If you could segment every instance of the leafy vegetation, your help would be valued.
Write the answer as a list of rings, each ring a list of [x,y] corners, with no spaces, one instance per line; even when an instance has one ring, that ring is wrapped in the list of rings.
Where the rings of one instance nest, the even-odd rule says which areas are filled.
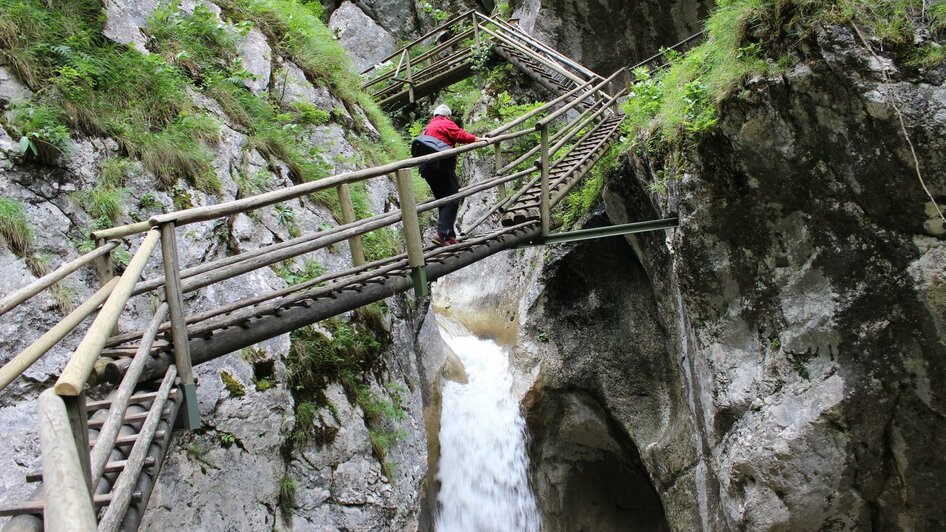
[[[220,190],[211,163],[212,155],[208,147],[218,137],[218,128],[209,117],[194,108],[186,92],[188,81],[159,56],[146,56],[133,48],[112,42],[102,35],[105,16],[100,3],[93,0],[65,0],[47,5],[39,0],[0,0],[0,55],[21,80],[37,92],[36,100],[29,104],[34,110],[30,119],[17,128],[20,134],[34,140],[37,155],[49,161],[52,152],[63,150],[67,136],[65,125],[88,133],[114,137],[128,154],[140,158],[146,168],[158,176],[166,187],[183,178],[208,193]]]
[[[293,476],[287,472],[280,481],[278,503],[283,515],[285,519],[290,519],[293,513],[296,502],[296,493],[297,489],[295,480]]]
[[[26,217],[25,211],[20,201],[0,195],[0,236],[11,250],[20,257],[24,256],[28,253],[33,241],[33,230]]]
[[[223,0],[217,3],[234,17],[254,22],[276,45],[276,51],[296,63],[308,76],[311,81],[320,82],[330,87],[333,93],[349,106],[359,105],[364,110],[369,120],[381,135],[382,144],[391,158],[404,158],[407,153],[406,144],[389,119],[369,96],[360,91],[360,83],[344,50],[322,20],[323,10],[319,2],[302,2],[295,0]],[[369,128],[360,125],[365,132]]]
[[[59,105],[30,101],[25,102],[15,102],[11,107],[12,117],[9,124],[12,129],[12,134],[19,139],[19,145],[21,154],[42,164],[52,165],[56,163],[60,156],[68,153],[72,143],[68,128],[65,123],[63,110]]]
[[[297,267],[294,262],[283,263],[276,268],[276,274],[290,286],[300,284],[323,275],[326,271],[325,267],[319,262],[312,259],[306,259],[301,268]]]
[[[296,401],[296,424],[292,440],[298,444],[313,441],[322,446],[334,440],[337,429],[326,425],[321,413],[322,407],[327,408],[338,423],[338,411],[325,395],[325,388],[332,382],[340,382],[351,401],[361,407],[364,413],[374,451],[388,473],[394,475],[393,464],[387,458],[388,450],[406,435],[396,426],[405,416],[401,397],[407,392],[402,387],[389,384],[381,395],[373,390],[370,383],[372,375],[376,380],[381,378],[380,354],[390,339],[383,326],[385,308],[379,303],[356,310],[351,323],[344,323],[335,317],[322,323],[328,335],[313,326],[294,331],[289,355],[287,359],[287,381]]]
[[[923,0],[788,0],[780,2],[761,0],[720,0],[706,25],[708,35],[704,43],[685,53],[666,52],[667,68],[657,72],[642,68],[635,70],[632,94],[624,106],[628,118],[625,123],[630,134],[645,129],[653,130],[658,137],[668,141],[698,137],[717,124],[719,103],[753,75],[773,75],[790,62],[791,44],[808,37],[816,25],[824,22],[854,25],[880,40],[884,49],[914,68],[935,66],[946,59],[946,54],[940,45],[927,42],[917,46],[914,42],[921,29],[927,28],[935,39],[940,39],[946,31],[946,4],[939,3],[924,10]]]

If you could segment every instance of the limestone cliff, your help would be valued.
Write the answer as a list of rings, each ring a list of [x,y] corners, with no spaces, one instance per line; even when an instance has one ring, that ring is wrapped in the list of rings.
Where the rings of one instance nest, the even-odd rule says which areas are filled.
[[[889,56],[872,54],[850,27],[825,26],[806,43],[805,60],[776,78],[755,78],[723,101],[717,126],[695,143],[640,142],[606,182],[603,210],[588,223],[621,223],[679,215],[680,227],[670,231],[577,245],[551,255],[544,268],[544,287],[525,319],[522,366],[542,368],[525,402],[533,427],[534,480],[552,531],[607,519],[636,519],[644,529],[859,530],[938,530],[946,521],[940,501],[946,432],[943,295],[946,249],[942,220],[921,186],[897,110],[901,110],[927,185],[941,206],[945,202],[943,117],[946,113],[942,68],[918,71]],[[589,499],[613,511],[575,515],[565,511]],[[593,478],[581,472],[608,471]],[[651,519],[662,512],[666,525]]]

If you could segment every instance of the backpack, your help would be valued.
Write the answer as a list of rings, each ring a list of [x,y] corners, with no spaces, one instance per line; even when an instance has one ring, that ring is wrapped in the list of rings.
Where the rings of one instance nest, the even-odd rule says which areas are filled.
[[[449,145],[443,141],[433,136],[422,134],[411,141],[411,153],[412,157],[418,157],[434,153],[451,149]],[[429,170],[438,170],[446,168],[453,163],[454,157],[449,157],[439,160],[421,164],[419,168],[422,175]]]

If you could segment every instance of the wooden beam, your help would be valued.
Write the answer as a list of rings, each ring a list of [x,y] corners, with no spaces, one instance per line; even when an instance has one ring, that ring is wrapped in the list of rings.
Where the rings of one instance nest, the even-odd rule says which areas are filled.
[[[0,300],[0,316],[39,293],[48,288],[82,267],[93,262],[100,257],[109,253],[119,244],[116,240],[100,246],[94,250],[81,256],[74,260],[63,265],[26,286]]]
[[[71,428],[64,401],[51,388],[39,395],[39,430],[43,469],[46,473],[45,489],[47,500],[44,521],[45,529],[50,532],[68,531],[91,532],[96,531],[96,521],[91,498],[79,457],[79,453],[71,436]],[[87,454],[85,449],[81,449],[82,454]]]
[[[18,354],[0,369],[0,389],[1,391],[30,367],[98,308],[101,304],[105,302],[119,281],[114,278],[72,312],[23,351]]]
[[[155,248],[160,236],[158,231],[152,230],[146,237],[132,259],[109,298],[93,322],[84,338],[80,343],[55,385],[56,394],[74,397],[80,393],[88,378],[100,353],[119,318],[132,291]]]

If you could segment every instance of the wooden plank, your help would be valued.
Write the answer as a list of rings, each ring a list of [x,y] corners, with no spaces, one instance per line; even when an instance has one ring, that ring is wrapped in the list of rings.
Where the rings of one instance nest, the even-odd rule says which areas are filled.
[[[65,403],[51,388],[40,394],[39,402],[40,440],[43,470],[47,472],[44,488],[47,495],[49,512],[45,513],[44,524],[47,531],[54,532],[70,530],[82,532],[91,532],[96,530],[96,520],[92,505],[92,500],[74,441]]]
[[[139,404],[150,403],[157,396],[156,392],[149,392],[133,395],[129,400],[129,404]],[[87,403],[87,410],[91,412],[97,410],[110,407],[112,400],[102,400],[100,401],[92,401]]]
[[[66,317],[6,364],[0,370],[0,390],[2,390],[17,378],[90,315],[109,297],[118,281],[114,279],[100,289]]]
[[[119,472],[124,468],[127,463],[127,460],[121,460],[117,461],[112,461],[107,463],[105,469],[105,474]],[[26,474],[26,481],[29,483],[42,482],[43,478],[43,470],[33,470]],[[150,467],[154,465],[154,459],[149,457],[145,463],[145,467]],[[147,416],[147,412],[141,414],[143,420]],[[165,409],[165,414],[169,413],[169,410]]]
[[[114,446],[116,447],[134,444],[138,440],[141,433],[129,435],[119,436],[115,439]],[[153,440],[162,440],[166,435],[165,431],[157,431],[154,435]],[[89,449],[95,446],[97,440],[90,440],[89,445]],[[161,398],[159,397],[155,399]]]
[[[151,346],[159,326],[168,312],[169,306],[167,302],[162,302],[156,310],[146,330],[137,352],[126,371],[123,379],[116,392],[96,440],[99,444],[92,449],[90,472],[93,486],[97,485],[109,460],[113,446],[126,419],[126,410],[150,354]]]
[[[81,256],[74,260],[63,265],[26,286],[0,300],[0,316],[63,279],[80,268],[91,263],[101,256],[109,253],[119,244],[116,240],[100,246],[94,250]]]
[[[172,342],[174,347],[175,364],[182,383],[186,385],[194,382],[193,370],[188,347],[188,334],[185,319],[185,314],[181,284],[175,226],[173,222],[161,226],[163,263],[165,272],[165,282],[166,300],[168,304],[171,327]]]
[[[143,221],[135,223],[96,231],[93,231],[90,235],[93,240],[104,239],[117,239],[122,238],[136,234],[147,232],[151,228],[151,224],[147,221]]]
[[[106,510],[99,525],[99,531],[114,532],[118,530],[130,502],[133,491],[145,462],[152,438],[157,439],[159,433],[164,431],[156,431],[165,403],[177,376],[177,369],[172,366],[167,373],[158,392],[158,397],[141,430],[140,437],[135,443],[127,459],[127,465],[118,478],[112,489],[113,500]]]
[[[55,385],[56,394],[67,396],[74,396],[80,393],[88,378],[100,353],[118,320],[133,289],[152,254],[161,236],[157,230],[152,230],[141,244],[109,298],[105,303],[71,358]]]
[[[5,517],[26,514],[39,515],[43,515],[45,510],[46,504],[46,500],[34,500],[22,503],[0,509],[0,517]],[[101,494],[95,496],[93,502],[94,507],[99,508],[109,505],[112,500],[112,494]],[[138,502],[141,498],[141,492],[135,492],[133,495],[133,501]],[[67,531],[82,529],[76,528],[67,528],[60,528]],[[94,526],[90,530],[97,530]]]

